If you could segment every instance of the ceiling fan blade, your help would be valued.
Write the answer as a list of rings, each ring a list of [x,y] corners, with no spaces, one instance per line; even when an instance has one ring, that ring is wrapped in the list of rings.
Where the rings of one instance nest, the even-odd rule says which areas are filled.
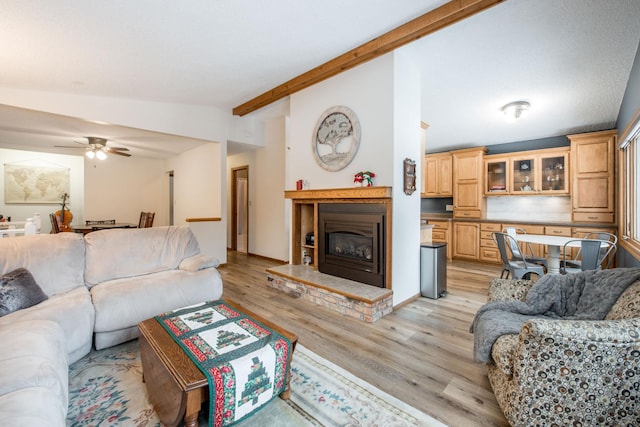
[[[131,157],[131,154],[126,153],[118,151],[109,151],[108,154],[113,154],[127,157]]]
[[[125,147],[113,147],[110,146],[106,147],[108,150],[125,151],[129,151],[129,149]]]
[[[81,149],[85,149],[89,148],[86,144],[82,144],[85,146],[65,146],[57,145],[53,147],[60,148],[64,148]]]

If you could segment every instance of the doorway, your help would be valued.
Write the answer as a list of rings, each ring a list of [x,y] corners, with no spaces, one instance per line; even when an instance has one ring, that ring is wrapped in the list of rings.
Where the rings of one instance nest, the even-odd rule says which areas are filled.
[[[248,218],[249,214],[248,191],[248,166],[242,166],[232,169],[232,199],[231,204],[232,208],[231,235],[231,249],[248,254]]]
[[[174,225],[174,174],[173,170],[168,172],[169,194],[169,225]]]

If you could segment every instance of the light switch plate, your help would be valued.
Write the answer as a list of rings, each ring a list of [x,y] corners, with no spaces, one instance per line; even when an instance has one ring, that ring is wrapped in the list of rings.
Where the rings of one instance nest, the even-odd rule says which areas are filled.
[[[445,211],[450,211],[450,212],[454,210],[454,209],[452,204],[447,204],[445,208],[447,210]]]

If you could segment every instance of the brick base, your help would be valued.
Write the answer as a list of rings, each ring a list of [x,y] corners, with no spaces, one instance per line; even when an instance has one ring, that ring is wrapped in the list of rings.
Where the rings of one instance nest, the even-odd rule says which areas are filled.
[[[374,322],[393,311],[392,292],[389,292],[388,295],[374,301],[354,298],[354,295],[346,296],[336,291],[328,289],[325,287],[317,287],[310,283],[303,283],[295,280],[289,277],[280,276],[271,272],[267,272],[267,279],[268,285],[272,288],[277,289],[315,304],[323,306],[347,316],[353,317],[370,323]]]

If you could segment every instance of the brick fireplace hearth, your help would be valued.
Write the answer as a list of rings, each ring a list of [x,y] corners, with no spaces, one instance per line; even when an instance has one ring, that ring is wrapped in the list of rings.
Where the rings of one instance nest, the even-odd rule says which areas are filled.
[[[285,191],[285,197],[292,200],[292,258],[290,264],[268,269],[267,273],[269,286],[310,302],[327,307],[342,314],[372,322],[393,311],[393,292],[391,288],[391,275],[384,272],[391,272],[391,187],[356,188]],[[367,284],[318,271],[319,259],[325,254],[320,254],[319,235],[319,206],[332,205],[336,207],[351,205],[356,211],[359,205],[363,211],[370,213],[372,208],[381,219],[379,240],[386,243],[380,246],[378,255],[382,263],[377,266],[381,273],[374,283]],[[354,263],[363,264],[363,259],[355,259]],[[304,265],[305,255],[309,265]],[[309,235],[316,237],[310,242]]]

